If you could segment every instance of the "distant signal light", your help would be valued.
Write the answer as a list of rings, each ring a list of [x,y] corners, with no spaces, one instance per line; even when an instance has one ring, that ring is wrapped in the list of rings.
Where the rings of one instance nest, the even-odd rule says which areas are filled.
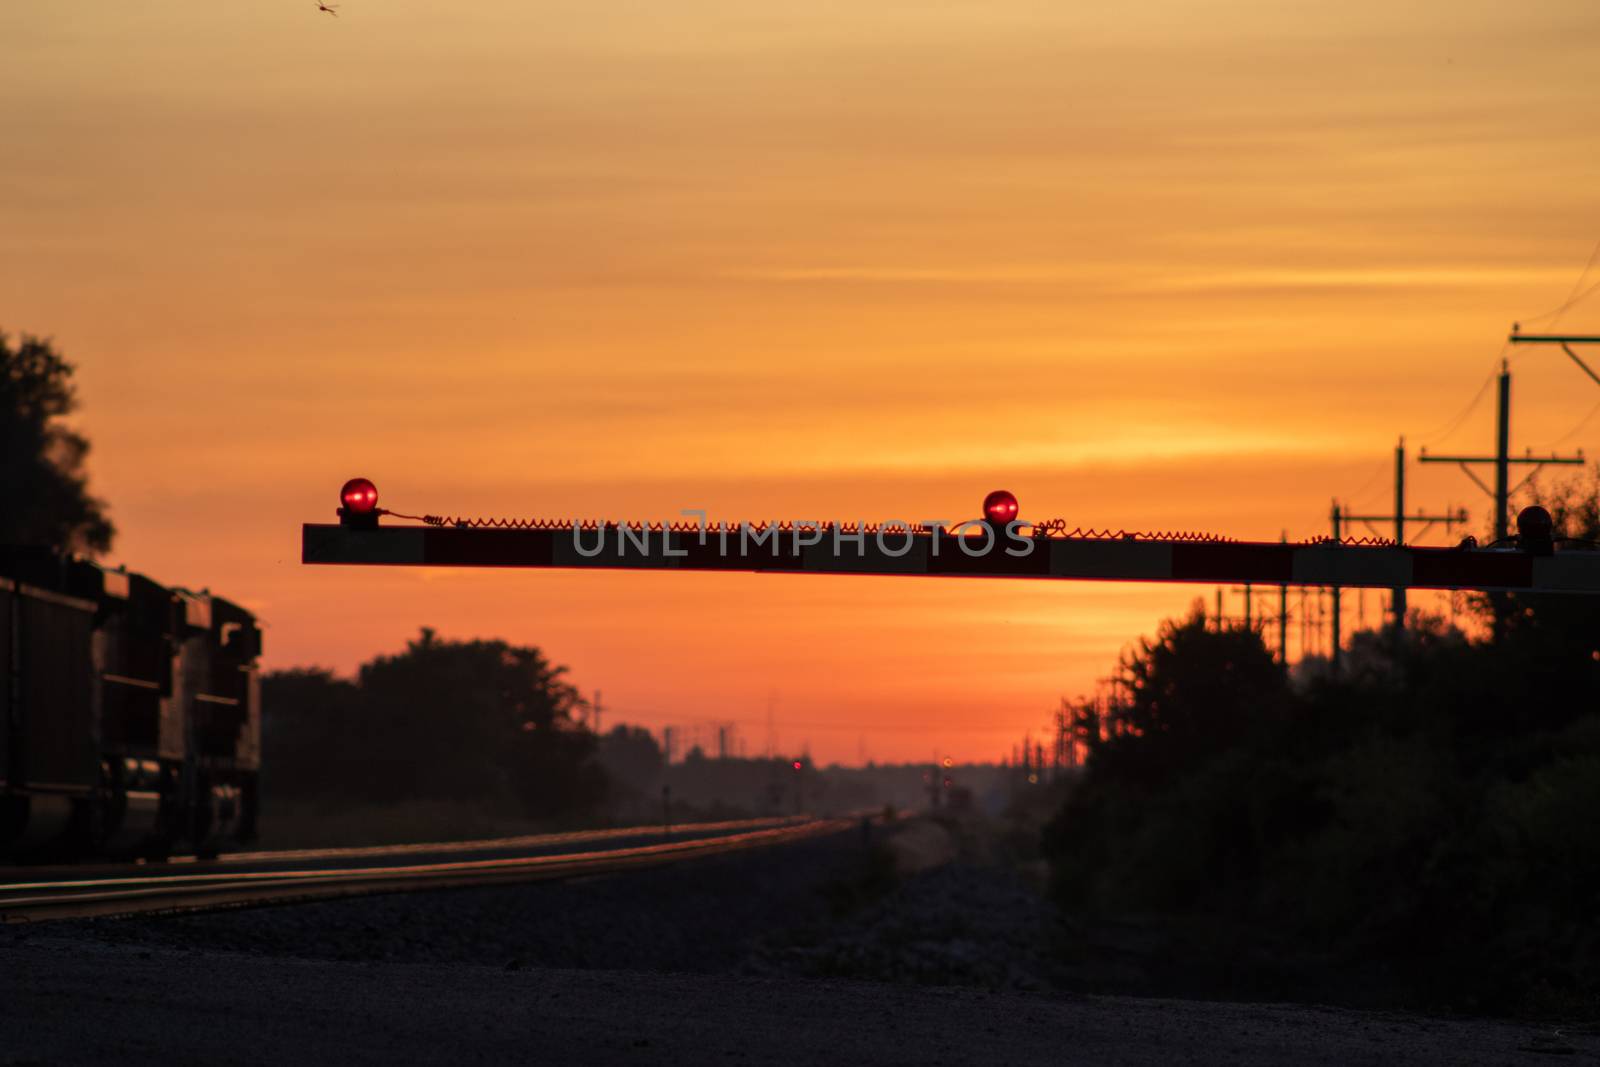
[[[342,525],[363,528],[376,528],[379,514],[378,503],[378,491],[374,483],[368,479],[359,477],[348,480],[340,490],[341,508],[337,511]]]
[[[1019,505],[1016,496],[1004,489],[990,492],[983,501],[983,511],[985,519],[993,526],[1004,527],[1016,520],[1019,513]]]

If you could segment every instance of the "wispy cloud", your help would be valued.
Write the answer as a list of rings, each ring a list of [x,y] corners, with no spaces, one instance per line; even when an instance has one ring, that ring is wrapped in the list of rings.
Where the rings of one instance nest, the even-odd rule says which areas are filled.
[[[1570,282],[1571,270],[1566,268],[1441,267],[1419,266],[1415,267],[1364,267],[1259,269],[1200,273],[1135,282],[1119,287],[1119,291],[1131,293],[1165,293],[1211,291],[1329,290],[1387,288],[1467,288],[1554,283]]]
[[[1008,264],[987,266],[935,267],[860,264],[856,265],[785,267],[736,271],[724,276],[732,280],[784,283],[835,283],[971,285],[1014,284],[1039,285],[1088,282],[1098,276],[1091,266],[1079,264]]]
[[[797,284],[816,283],[900,285],[1074,285],[1114,294],[1149,294],[1222,291],[1331,290],[1386,288],[1418,289],[1484,288],[1536,284],[1560,285],[1571,280],[1568,267],[1430,266],[1373,266],[1257,268],[1125,279],[1107,285],[1107,270],[1100,264],[1052,264],[1044,263],[931,267],[871,264],[761,268],[723,274],[729,280]]]

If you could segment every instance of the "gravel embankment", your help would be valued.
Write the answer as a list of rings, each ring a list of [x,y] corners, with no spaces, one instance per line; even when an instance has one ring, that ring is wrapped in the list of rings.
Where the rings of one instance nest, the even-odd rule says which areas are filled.
[[[1037,990],[1049,988],[1052,966],[1048,956],[1054,913],[1014,872],[998,867],[957,862],[911,875],[891,893],[869,899],[853,912],[822,923],[799,925],[768,937],[755,947],[747,966],[752,973],[823,978],[835,977],[911,984],[975,986],[988,989]]]
[[[1500,1064],[1546,1052],[1600,1059],[1600,1039],[1591,1033],[1496,1022],[1440,1020],[1302,1007],[1085,996],[1049,991],[1052,914],[1034,891],[1006,869],[956,860],[896,876],[885,857],[852,834],[585,881],[430,892],[198,914],[0,928],[0,1064],[284,1062],[819,1063],[1334,1063]]]
[[[1338,1065],[1406,1063],[1411,1066],[1539,1063],[1536,1053],[1565,1051],[1581,1062],[1600,1053],[1600,1039],[1494,1022],[1448,1022],[1308,1008],[934,989],[859,982],[764,979],[741,976],[499,968],[459,964],[350,963],[106,944],[49,936],[6,947],[0,975],[0,1064],[391,1064],[397,1063],[708,1064],[948,1064],[953,1063]]]

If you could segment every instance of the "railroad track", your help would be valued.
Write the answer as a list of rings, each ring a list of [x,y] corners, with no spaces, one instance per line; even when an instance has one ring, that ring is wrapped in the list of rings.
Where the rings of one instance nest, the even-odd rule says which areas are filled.
[[[680,826],[668,832],[660,828],[636,828],[425,845],[234,854],[213,862],[186,862],[155,866],[127,865],[80,871],[78,877],[60,877],[61,868],[0,884],[0,921],[9,923],[157,912],[177,912],[246,905],[598,875],[793,842],[840,832],[858,824],[858,819],[797,817]]]

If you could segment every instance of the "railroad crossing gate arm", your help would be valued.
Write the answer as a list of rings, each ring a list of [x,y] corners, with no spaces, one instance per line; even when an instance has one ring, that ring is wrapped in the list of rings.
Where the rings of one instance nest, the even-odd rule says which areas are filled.
[[[1032,524],[1018,520],[1015,498],[1006,493],[998,510],[985,501],[985,517],[948,529],[907,524],[864,526],[825,523],[713,524],[645,524],[548,521],[490,522],[420,517],[420,525],[379,525],[376,492],[369,484],[353,497],[347,484],[339,524],[305,524],[302,536],[303,564],[663,570],[1153,582],[1229,583],[1600,594],[1600,550],[1557,549],[1550,539],[1548,514],[1511,548],[1422,548],[1383,543],[1315,541],[1298,544],[1233,541],[1206,535],[1064,530],[1061,522]]]

